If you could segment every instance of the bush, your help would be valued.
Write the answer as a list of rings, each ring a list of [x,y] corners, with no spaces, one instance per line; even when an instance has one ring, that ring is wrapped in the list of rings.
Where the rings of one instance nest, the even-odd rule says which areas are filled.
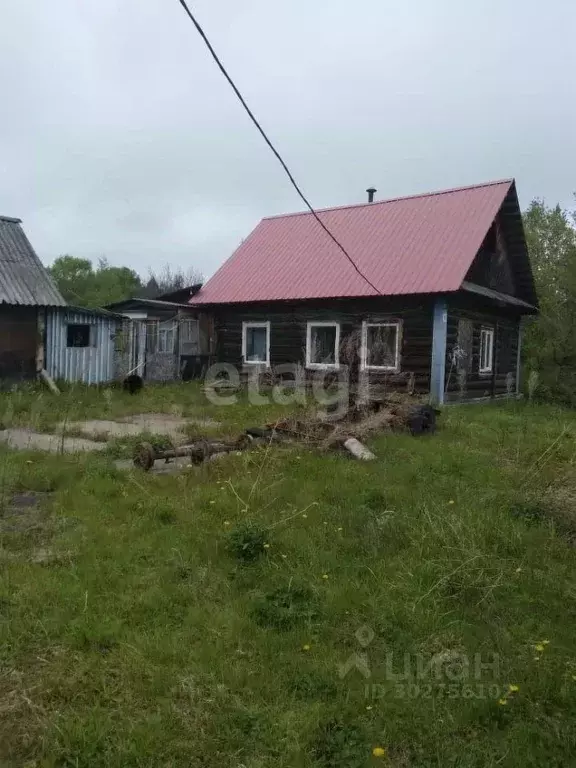
[[[229,533],[227,545],[229,552],[238,559],[247,563],[256,561],[265,551],[268,537],[268,531],[257,524],[248,522],[237,527]]]

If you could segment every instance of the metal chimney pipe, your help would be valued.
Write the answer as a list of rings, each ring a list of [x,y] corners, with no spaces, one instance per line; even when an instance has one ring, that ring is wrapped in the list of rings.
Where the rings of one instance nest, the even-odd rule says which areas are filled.
[[[374,202],[374,197],[377,191],[377,189],[373,187],[369,187],[366,191],[368,194],[368,200],[369,204]]]

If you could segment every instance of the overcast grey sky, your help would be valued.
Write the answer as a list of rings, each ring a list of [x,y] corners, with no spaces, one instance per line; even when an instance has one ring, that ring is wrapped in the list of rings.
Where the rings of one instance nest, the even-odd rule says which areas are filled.
[[[536,195],[568,206],[576,189],[575,4],[572,0],[477,0],[411,0],[189,0],[222,59],[316,207],[363,201],[366,186],[375,185],[383,198],[515,175],[523,206]],[[165,263],[196,267],[209,277],[263,216],[303,208],[283,172],[246,116],[176,0],[3,0],[0,30],[0,83],[2,99],[0,126],[0,213],[21,217],[37,252],[47,264],[63,253],[129,265],[141,273]]]

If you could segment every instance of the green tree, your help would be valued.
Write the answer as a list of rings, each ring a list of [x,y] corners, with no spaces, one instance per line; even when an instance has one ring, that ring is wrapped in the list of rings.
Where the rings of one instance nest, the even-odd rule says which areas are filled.
[[[94,308],[99,307],[137,295],[142,290],[142,282],[136,272],[126,267],[115,267],[110,265],[106,259],[100,259],[95,270],[90,260],[74,257],[67,254],[56,259],[50,270],[53,277],[66,301],[75,305]]]
[[[576,230],[574,226],[576,213],[563,210],[559,205],[549,208],[542,200],[534,200],[524,215],[524,225],[540,306],[540,315],[529,322],[525,334],[524,354],[526,362],[525,370],[536,370],[539,375],[539,392],[545,397],[576,405]]]

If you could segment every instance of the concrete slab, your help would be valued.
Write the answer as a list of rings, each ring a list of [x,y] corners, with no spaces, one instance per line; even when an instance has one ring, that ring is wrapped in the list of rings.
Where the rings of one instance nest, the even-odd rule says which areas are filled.
[[[116,421],[106,420],[92,420],[61,423],[59,429],[79,431],[88,436],[96,436],[108,438],[112,438],[139,435],[143,432],[161,435],[168,435],[176,442],[181,442],[185,440],[183,430],[190,424],[206,428],[217,427],[220,423],[207,419],[185,418],[169,414],[155,413],[144,413],[120,419]]]
[[[38,450],[53,453],[68,453],[103,450],[107,444],[81,438],[35,432],[24,428],[11,428],[4,430],[0,430],[0,441],[12,448],[18,450]]]

